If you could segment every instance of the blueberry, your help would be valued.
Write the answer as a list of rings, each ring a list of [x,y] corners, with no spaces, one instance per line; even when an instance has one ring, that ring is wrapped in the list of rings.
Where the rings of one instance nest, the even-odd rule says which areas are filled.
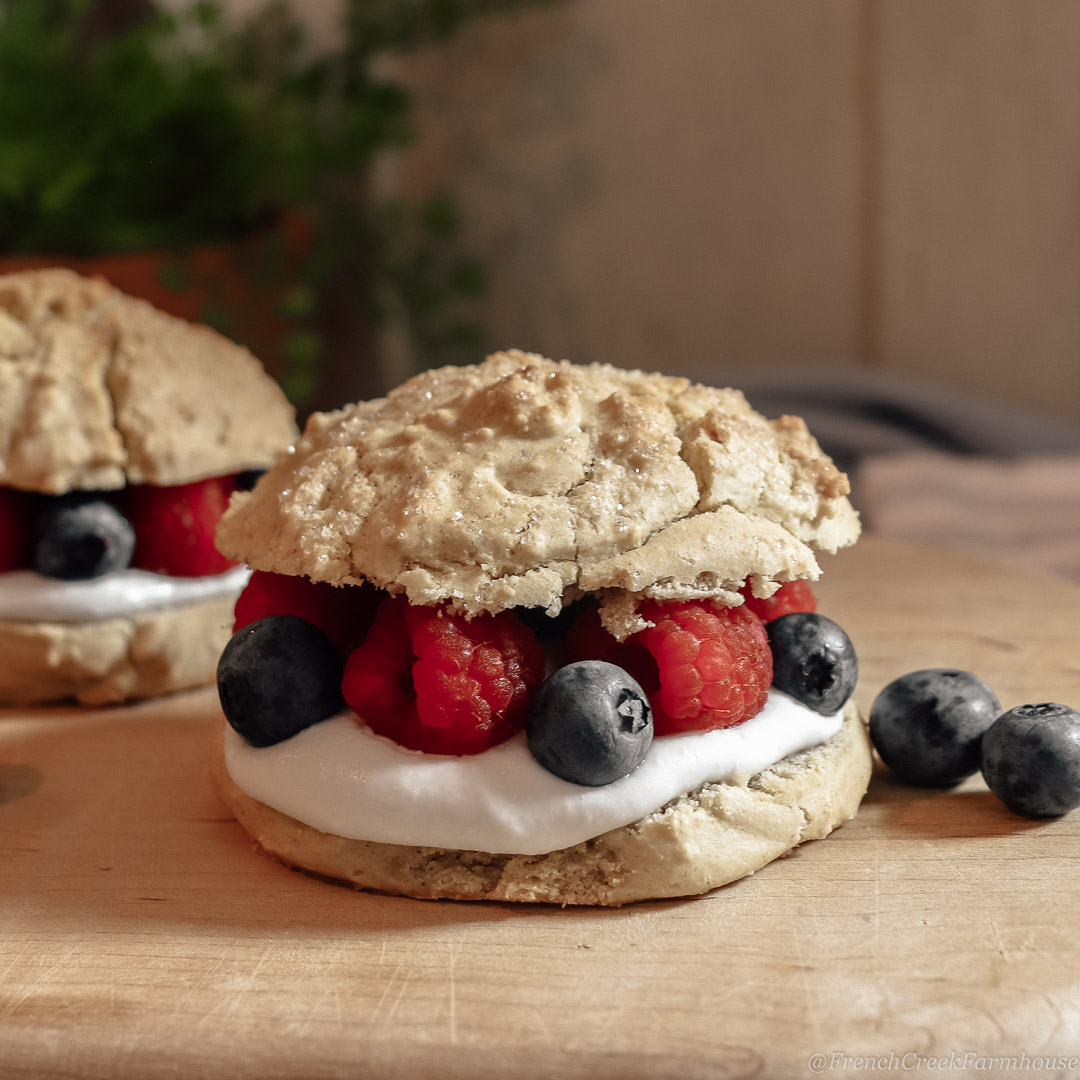
[[[900,778],[916,784],[946,785],[958,783],[978,770],[983,734],[1001,713],[1001,705],[995,693],[978,676],[944,667],[931,667],[896,678],[878,694],[870,711],[870,738],[882,760]]]
[[[984,734],[1001,712],[1000,702],[984,681],[969,672],[950,669],[926,669],[909,673],[888,684],[874,700],[869,721],[870,737],[882,760],[902,779],[918,784],[951,786],[979,769],[981,744]]]
[[[530,703],[526,729],[529,748],[538,762],[547,770],[568,781],[585,786],[604,786],[628,774],[643,761],[653,737],[652,711],[643,690],[624,669],[602,661],[582,661],[561,668],[545,681]]]
[[[1015,813],[1030,817],[1049,817],[1062,815],[1080,806],[1080,712],[1070,707],[1054,703],[1020,705],[1001,715],[990,727],[982,741],[982,772],[989,789]]]
[[[101,497],[87,494],[72,494],[48,500],[38,519],[35,538],[34,564],[39,573],[47,577],[66,580],[92,579],[129,566],[134,552],[135,534],[131,525],[112,504]]]
[[[855,689],[858,678],[858,659],[849,637],[839,625],[824,616],[814,613],[793,613],[774,619],[766,625],[773,656],[773,685],[820,714],[829,715],[839,712]]]
[[[239,630],[227,644],[218,663],[217,680],[221,706],[230,725],[252,746],[263,747],[277,744],[342,710],[344,704],[340,690],[344,662],[330,639],[310,622],[293,615],[273,615],[255,621]]]

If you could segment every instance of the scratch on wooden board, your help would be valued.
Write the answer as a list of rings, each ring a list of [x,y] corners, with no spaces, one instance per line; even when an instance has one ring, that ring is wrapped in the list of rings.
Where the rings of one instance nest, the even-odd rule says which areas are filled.
[[[211,961],[208,968],[200,973],[194,984],[187,989],[176,1004],[175,1011],[183,1012],[196,996],[209,982],[212,976],[221,968],[222,958],[220,954]]]
[[[327,993],[322,996],[317,1004],[321,1006],[323,999],[332,998],[333,1004],[333,1022],[340,1025],[346,1018],[346,1012],[343,1004],[342,987],[339,981],[335,979]]]
[[[404,978],[400,980],[400,984],[396,995],[390,1008],[389,1019],[394,1020],[400,1007],[411,979],[411,974],[407,973]]]
[[[212,1006],[204,1010],[195,1027],[203,1027],[222,1013],[227,1017],[240,1011],[246,1001],[245,995],[241,992],[219,998]],[[236,989],[246,989],[246,987],[237,987]]]
[[[455,963],[455,944],[451,940],[448,944],[449,950],[449,964],[448,968],[449,986],[449,1027],[450,1041],[456,1044],[458,1035],[457,1031],[456,998]]]
[[[997,944],[998,951],[1002,958],[1008,961],[1011,958],[1006,948],[992,908],[987,908],[987,918]]]
[[[0,1017],[14,1012],[26,1001],[34,996],[36,991],[50,981],[52,975],[62,969],[67,970],[69,966],[68,962],[78,950],[79,946],[71,946],[62,955],[55,959],[39,972],[32,983],[28,983],[3,1001],[3,1005],[0,1009]],[[5,974],[9,972],[21,957],[14,957]]]
[[[1051,1046],[1061,1041],[1073,1027],[1068,1021],[1065,1014],[1061,1008],[1047,992],[1040,992],[1037,996],[1039,1000],[1045,1002],[1056,1019],[1052,1026],[1040,1023],[1040,1030],[1043,1036],[1045,1046]],[[1075,1011],[1070,1005],[1070,1011]]]
[[[248,972],[219,979],[217,989],[222,992],[229,991],[210,1007],[205,1009],[198,1022],[200,1028],[222,1013],[226,1016],[237,1013],[251,1001],[250,995],[257,990],[258,974],[275,953],[274,945],[264,944],[257,958]],[[229,957],[228,949],[220,953],[179,1002],[176,1009],[182,1009],[208,981],[211,976],[220,969]]]
[[[556,1041],[544,1015],[542,1008],[538,1005],[534,1005],[533,1012],[539,1022],[540,1028],[545,1039],[549,1045],[555,1045]],[[654,1014],[659,1017],[659,1012],[653,1007]]]
[[[404,966],[405,962],[404,958],[399,958],[396,966],[386,981],[382,992],[372,1011],[372,1019],[378,1018],[388,997],[398,980],[398,977]]]
[[[803,947],[803,941],[799,921],[796,920],[793,927],[793,940],[797,961],[796,968],[801,985],[803,997],[807,1004],[808,1010],[807,1020],[812,1027],[816,1037],[820,1040],[823,1034],[817,1004],[819,998],[815,991],[816,987],[812,985],[811,974],[813,970],[813,963],[808,963]]]
[[[274,946],[266,943],[263,947],[258,959],[248,975],[253,980],[265,965],[268,959],[275,951]]]
[[[339,985],[332,979],[331,984],[309,1003],[302,1002],[306,1015],[296,1017],[290,1026],[289,1038],[298,1043],[302,1042],[308,1037],[310,1032],[318,1032],[329,1024],[333,1026],[340,1025],[345,1019],[345,1014],[342,1008],[342,1001]],[[333,1016],[319,1015],[324,1003],[333,1000]],[[302,1005],[298,999],[297,1006]]]
[[[881,875],[882,863],[880,855],[881,840],[879,835],[874,834],[871,852],[873,875],[873,903],[871,915],[872,956],[882,956],[881,927]],[[874,1001],[872,1015],[880,1015],[881,1002],[885,996],[882,986],[882,975],[879,971],[872,980],[873,985],[869,992],[878,996]]]
[[[17,950],[13,953],[8,961],[7,965],[0,973],[0,987],[6,983],[8,977],[15,968],[17,964],[21,965],[32,950],[31,946],[27,946]]]
[[[938,845],[931,841],[926,841],[924,846],[952,872],[959,880],[963,881],[964,877],[957,867],[944,856],[939,849]]]
[[[53,960],[44,970],[41,974],[39,981],[43,982],[50,980],[53,975],[61,970],[67,973],[70,967],[69,962],[74,955],[82,950],[80,945],[73,945],[66,949],[63,955]]]
[[[874,955],[878,955],[878,949],[880,941],[880,862],[875,848],[873,855],[873,905],[870,913]]]

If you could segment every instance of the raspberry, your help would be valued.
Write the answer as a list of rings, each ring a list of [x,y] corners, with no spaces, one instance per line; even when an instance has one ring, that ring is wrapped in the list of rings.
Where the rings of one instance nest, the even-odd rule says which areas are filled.
[[[30,568],[33,560],[32,547],[32,535],[38,500],[33,494],[12,488],[0,488],[0,572]]]
[[[507,739],[524,725],[529,694],[543,681],[544,655],[531,633],[512,614],[482,615],[470,620],[429,607],[412,607],[401,597],[384,599],[363,646],[353,651],[346,664],[342,688],[347,703],[375,731],[408,748],[436,754],[465,755],[479,753]]]
[[[600,659],[619,665],[635,678],[650,699],[656,735],[732,727],[747,721],[763,708],[772,679],[772,657],[763,623],[744,606],[722,610],[696,602],[646,603],[640,609],[641,616],[654,625],[619,643],[602,628],[596,608],[584,614],[568,635],[568,646],[573,659]]]
[[[785,615],[795,613],[812,613],[817,610],[816,599],[808,582],[804,580],[797,580],[783,584],[771,597],[765,599],[753,598],[748,585],[740,591],[744,597],[744,606],[754,613],[765,623]]]
[[[207,576],[221,573],[236,565],[217,550],[214,543],[215,530],[235,487],[234,476],[217,477],[182,485],[160,487],[147,485],[128,487],[123,511],[135,529],[136,543],[132,565],[137,568],[180,577]]]
[[[236,601],[233,633],[259,619],[273,615],[295,615],[318,627],[335,645],[343,657],[361,644],[374,618],[375,610],[383,594],[372,585],[336,587],[327,583],[315,583],[306,578],[256,570]]]

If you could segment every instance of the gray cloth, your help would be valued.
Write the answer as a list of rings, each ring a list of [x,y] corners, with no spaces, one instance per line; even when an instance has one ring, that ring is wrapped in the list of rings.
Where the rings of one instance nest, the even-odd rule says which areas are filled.
[[[1080,579],[1080,427],[948,388],[875,371],[827,371],[808,376],[804,371],[772,372],[747,370],[716,373],[699,381],[739,386],[758,410],[771,418],[788,412],[802,416],[823,447],[853,479],[853,500],[869,532],[956,548],[1023,567]]]

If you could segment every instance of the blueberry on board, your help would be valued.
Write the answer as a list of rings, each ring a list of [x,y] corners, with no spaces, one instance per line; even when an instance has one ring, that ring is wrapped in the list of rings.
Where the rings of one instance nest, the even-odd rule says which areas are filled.
[[[870,737],[880,757],[902,779],[916,784],[945,786],[954,784],[979,770],[982,736],[1002,711],[998,698],[983,680],[969,672],[951,669],[924,669],[905,674],[889,684],[879,693],[872,706],[869,721]]]
[[[263,747],[276,744],[339,712],[344,706],[340,690],[344,660],[326,634],[305,620],[293,615],[272,615],[255,621],[236,632],[225,647],[217,667],[217,683],[222,709],[230,725],[252,746]]]
[[[830,715],[839,712],[854,691],[858,678],[858,662],[855,650],[847,634],[837,623],[820,614],[801,612],[782,616],[769,622],[766,627],[773,656],[773,685],[819,714]]]
[[[78,494],[48,500],[38,519],[35,535],[34,564],[39,573],[47,577],[65,580],[82,580],[95,578],[130,566],[135,544],[135,533],[130,523],[111,503],[99,496]]]
[[[602,661],[582,661],[560,668],[546,680],[531,701],[525,728],[529,747],[539,764],[561,778],[583,786],[604,786],[628,774],[643,761],[653,738],[652,709],[639,684],[621,667]]]
[[[1007,711],[994,721],[982,740],[982,772],[989,789],[1015,813],[1032,818],[1059,816],[1080,806],[1080,712],[1070,707],[1054,703],[1022,705]]]

